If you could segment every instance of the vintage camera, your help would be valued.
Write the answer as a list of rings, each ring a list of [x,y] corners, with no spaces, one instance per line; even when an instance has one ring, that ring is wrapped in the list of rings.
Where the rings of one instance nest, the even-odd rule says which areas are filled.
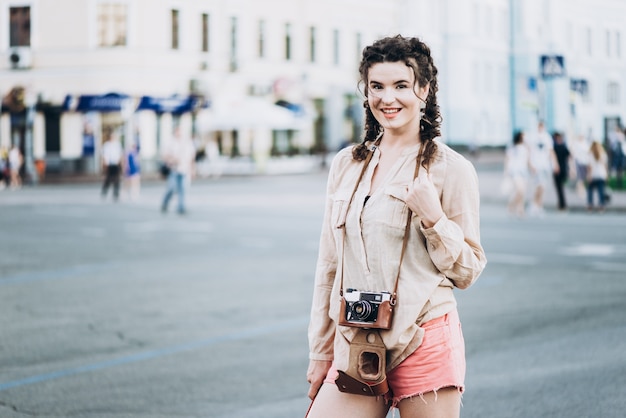
[[[370,292],[360,291],[356,289],[348,288],[345,294],[345,317],[348,322],[353,323],[374,324],[378,318],[379,308],[380,304],[391,299],[391,294],[388,292]]]

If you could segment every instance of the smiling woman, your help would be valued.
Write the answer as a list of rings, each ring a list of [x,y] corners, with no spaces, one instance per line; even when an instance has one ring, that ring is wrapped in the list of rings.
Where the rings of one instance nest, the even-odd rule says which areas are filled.
[[[479,198],[476,172],[469,161],[436,139],[440,134],[440,114],[437,102],[437,72],[428,47],[418,39],[397,36],[382,39],[365,48],[359,69],[365,100],[366,121],[363,143],[339,151],[332,164],[327,185],[326,210],[322,230],[309,329],[310,360],[307,376],[310,383],[309,396],[313,400],[308,417],[351,416],[383,418],[391,407],[399,407],[401,416],[422,417],[440,416],[459,417],[465,372],[464,342],[452,288],[467,289],[478,277],[487,263],[479,234]],[[355,307],[367,306],[368,315],[355,326]],[[381,340],[384,346],[383,354],[378,355]]]

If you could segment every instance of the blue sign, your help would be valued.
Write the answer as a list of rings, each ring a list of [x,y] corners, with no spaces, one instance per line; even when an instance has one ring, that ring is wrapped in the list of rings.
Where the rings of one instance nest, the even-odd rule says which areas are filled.
[[[566,75],[564,57],[560,55],[543,55],[540,57],[541,75],[544,78],[563,77]]]
[[[79,112],[88,112],[93,111],[106,113],[107,112],[119,112],[122,110],[124,102],[129,99],[129,95],[114,93],[111,93],[103,95],[83,95],[78,97],[78,102],[75,110]]]
[[[136,110],[151,110],[157,113],[165,113],[180,114],[193,111],[193,110],[208,107],[208,102],[201,97],[191,96],[180,97],[176,96],[168,98],[160,98],[148,96],[142,96]]]
[[[586,96],[588,92],[588,81],[585,79],[576,79],[572,78],[571,80],[570,78],[570,90],[578,93],[582,96]]]

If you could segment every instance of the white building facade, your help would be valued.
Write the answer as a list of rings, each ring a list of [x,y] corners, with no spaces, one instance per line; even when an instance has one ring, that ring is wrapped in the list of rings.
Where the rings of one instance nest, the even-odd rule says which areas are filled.
[[[543,118],[550,129],[602,138],[611,125],[625,121],[626,56],[622,16],[626,16],[626,2],[618,0],[388,0],[263,0],[0,0],[0,96],[4,99],[0,119],[0,146],[19,143],[30,162],[45,162],[49,170],[97,172],[102,133],[109,128],[119,130],[127,145],[138,140],[146,167],[158,160],[161,148],[177,123],[200,144],[216,140],[223,155],[251,158],[260,163],[271,156],[336,150],[344,141],[360,140],[362,125],[362,98],[357,89],[357,66],[362,48],[378,37],[397,33],[420,36],[430,45],[438,68],[444,141],[456,146],[502,146],[509,142],[514,130],[530,130]]]

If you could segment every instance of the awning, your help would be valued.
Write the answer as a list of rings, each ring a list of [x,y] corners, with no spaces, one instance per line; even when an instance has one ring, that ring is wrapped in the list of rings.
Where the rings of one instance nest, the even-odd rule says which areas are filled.
[[[129,104],[128,100],[132,98],[126,94],[113,93],[109,93],[104,95],[83,95],[76,97],[68,94],[64,100],[63,109],[67,111],[86,112],[100,112],[104,113],[109,112],[120,112]]]
[[[142,96],[139,101],[138,105],[134,108],[136,101],[130,95],[115,93],[110,93],[102,95],[81,95],[79,96],[67,95],[64,101],[63,108],[65,111],[88,112],[115,112],[147,110],[151,110],[157,113],[165,113],[180,114],[203,108],[208,108],[208,102],[201,97],[195,96],[175,96],[167,98],[161,98],[149,96]],[[130,110],[128,106],[134,106]]]
[[[177,96],[166,98],[162,98],[147,96],[142,96],[137,107],[137,111],[142,110],[151,110],[157,113],[164,113],[181,114],[204,108],[209,108],[209,103],[204,98],[197,96],[185,96],[183,97]]]
[[[245,97],[225,102],[215,101],[212,105],[211,111],[205,112],[200,122],[200,129],[209,131],[263,128],[277,130],[301,130],[308,126],[312,120],[303,112],[295,112],[283,106],[277,105],[261,98],[253,97]]]

